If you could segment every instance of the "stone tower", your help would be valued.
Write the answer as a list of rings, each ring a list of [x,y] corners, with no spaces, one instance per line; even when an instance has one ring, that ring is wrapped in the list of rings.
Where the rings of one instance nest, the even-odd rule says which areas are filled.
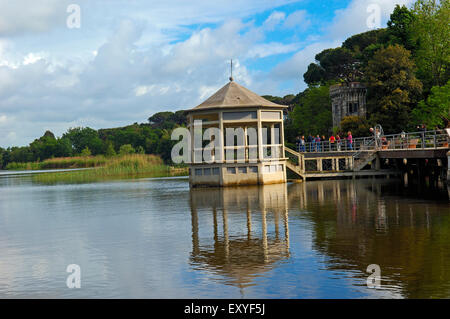
[[[359,82],[351,82],[347,84],[338,84],[330,86],[330,96],[332,103],[332,115],[333,127],[340,127],[340,123],[343,118],[347,116],[352,116],[354,115],[364,117],[366,116],[366,96],[367,90],[365,86]]]

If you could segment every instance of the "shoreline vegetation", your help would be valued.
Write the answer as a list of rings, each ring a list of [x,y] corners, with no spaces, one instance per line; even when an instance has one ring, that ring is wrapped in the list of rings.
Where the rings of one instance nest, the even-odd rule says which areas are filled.
[[[84,183],[108,180],[133,178],[156,177],[182,176],[187,175],[188,167],[174,167],[166,165],[160,157],[155,155],[135,154],[129,154],[110,157],[106,157],[101,155],[97,156],[75,157],[55,158],[46,160],[42,162],[22,163],[10,163],[7,169],[14,170],[34,170],[57,169],[90,168],[86,170],[41,173],[32,176],[32,181],[45,184],[66,183]]]

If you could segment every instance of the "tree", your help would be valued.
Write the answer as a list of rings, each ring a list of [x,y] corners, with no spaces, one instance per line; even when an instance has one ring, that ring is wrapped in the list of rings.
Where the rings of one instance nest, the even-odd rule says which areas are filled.
[[[413,117],[416,124],[422,123],[426,124],[430,128],[441,127],[446,127],[450,121],[450,79],[445,86],[440,87],[436,86],[431,89],[431,93],[426,100],[423,100],[419,102],[417,107],[412,111]]]
[[[322,86],[318,87],[307,88],[299,97],[299,103],[295,106],[293,111],[290,115],[292,121],[293,131],[297,132],[298,135],[317,134],[327,134],[332,125],[331,102],[329,94],[329,86]]]
[[[345,133],[346,132],[351,131],[353,137],[364,137],[369,135],[369,131],[370,127],[369,123],[364,117],[354,116],[347,116],[342,119],[340,124],[341,130],[341,131]]]
[[[321,83],[325,80],[326,76],[326,72],[324,68],[323,68],[319,65],[315,63],[311,63],[308,67],[307,71],[305,72],[303,76],[304,82],[311,86],[317,85]]]
[[[0,169],[3,169],[4,160],[3,158],[5,151],[4,149],[0,147]]]
[[[178,125],[186,125],[187,123],[186,111],[184,110],[178,110],[180,111],[176,111],[171,117],[172,120]]]
[[[390,19],[387,23],[387,32],[388,40],[390,44],[399,44],[403,46],[410,51],[416,49],[416,44],[413,38],[413,25],[415,18],[415,16],[413,12],[404,6],[396,5],[395,10],[390,14]]]
[[[122,155],[134,154],[135,153],[135,149],[129,144],[124,144],[126,145],[122,145],[119,150],[119,154]]]
[[[160,112],[153,114],[150,118],[149,116],[148,120],[150,123],[151,124],[159,124],[163,122],[168,120],[173,113],[169,111],[164,111],[166,112]]]
[[[102,154],[103,152],[103,143],[99,136],[97,131],[93,129],[88,127],[85,128],[79,127],[75,128],[71,128],[61,137],[69,139],[71,143],[75,154],[79,154],[87,147],[90,149],[93,155]]]
[[[418,43],[418,47],[416,51],[416,63],[418,67],[418,76],[424,84],[425,90],[428,91],[433,86],[442,86],[449,80],[450,72],[449,66],[450,60],[450,29],[449,25],[450,17],[450,1],[446,0],[441,1],[431,0],[418,0],[414,5],[413,11],[415,15],[413,26],[413,39]]]
[[[107,157],[111,157],[116,155],[116,153],[113,145],[112,142],[108,141],[107,144],[105,154]]]
[[[136,153],[139,154],[145,154],[145,150],[142,146],[138,146],[136,150]]]
[[[83,150],[82,150],[80,155],[84,157],[86,157],[91,156],[91,152],[89,148],[89,147],[86,146]]]
[[[407,129],[409,122],[409,113],[419,98],[422,88],[422,83],[414,76],[415,69],[414,62],[411,60],[409,51],[399,45],[394,45],[377,51],[367,67],[365,77],[368,90],[367,107],[371,122],[380,123],[383,127],[385,132],[395,133]]]
[[[345,40],[342,44],[342,48],[348,49],[352,52],[357,55],[365,50],[368,46],[379,43],[386,43],[386,29],[375,29],[377,30],[372,30],[361,33],[351,36]]]

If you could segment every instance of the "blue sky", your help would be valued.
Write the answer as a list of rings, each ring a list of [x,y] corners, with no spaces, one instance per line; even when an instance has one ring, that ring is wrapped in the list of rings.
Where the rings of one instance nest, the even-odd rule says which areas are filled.
[[[49,129],[59,136],[71,127],[88,126],[97,129],[144,122],[152,114],[159,111],[193,108],[229,81],[229,59],[235,60],[234,77],[237,82],[260,94],[280,95],[295,94],[304,89],[303,74],[315,55],[324,49],[338,46],[350,35],[385,26],[390,14],[397,3],[409,6],[413,0],[315,0],[225,0],[154,0],[146,1],[128,0],[0,0],[0,146],[26,145]],[[70,14],[66,11],[69,4],[77,4],[80,9],[80,28],[68,28],[66,21]],[[375,14],[379,21],[375,27],[372,22]]]

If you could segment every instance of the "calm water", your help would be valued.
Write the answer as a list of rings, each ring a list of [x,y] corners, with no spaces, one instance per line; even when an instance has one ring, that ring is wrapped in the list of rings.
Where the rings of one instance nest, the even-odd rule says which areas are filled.
[[[398,182],[382,180],[311,181],[307,183],[253,187],[190,190],[186,178],[147,179],[76,185],[46,186],[32,183],[30,176],[2,176],[0,180],[0,298],[45,297],[128,298],[360,298],[450,297],[450,211],[447,190],[424,192],[413,187],[406,191]],[[69,289],[66,285],[68,264],[78,264],[81,268],[81,289]],[[369,289],[366,285],[368,264],[378,264],[381,269],[381,289]]]

